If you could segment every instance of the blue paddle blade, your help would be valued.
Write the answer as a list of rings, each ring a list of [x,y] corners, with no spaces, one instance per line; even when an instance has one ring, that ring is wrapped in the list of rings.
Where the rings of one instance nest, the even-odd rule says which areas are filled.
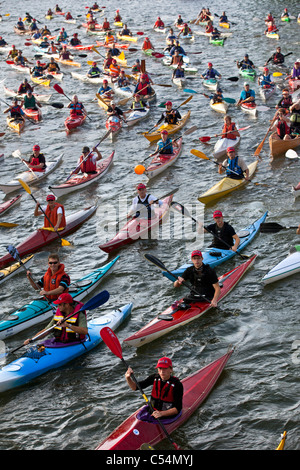
[[[8,245],[6,248],[6,249],[11,256],[15,259],[17,259],[19,255],[18,250],[12,245]]]
[[[107,302],[110,296],[109,292],[105,290],[104,290],[92,298],[83,305],[80,310],[82,311],[85,310],[92,310],[102,305]]]
[[[183,89],[183,92],[192,93],[197,94],[198,92],[194,90],[190,89],[185,89],[187,88]]]

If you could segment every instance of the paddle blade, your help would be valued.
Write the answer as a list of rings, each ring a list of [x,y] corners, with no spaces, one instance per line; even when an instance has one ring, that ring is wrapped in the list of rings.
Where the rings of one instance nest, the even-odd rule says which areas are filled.
[[[209,160],[209,157],[208,157],[202,152],[196,149],[193,149],[189,152],[192,154],[195,156],[196,156],[203,159]]]
[[[298,159],[299,157],[296,151],[291,149],[290,149],[285,153],[285,157],[289,158],[290,159]]]
[[[17,226],[19,225],[14,223],[0,222],[0,226],[3,227],[8,228],[12,228]]]
[[[56,91],[60,94],[63,94],[64,96],[64,92],[63,90],[58,84],[54,84],[53,87],[55,90]]]
[[[122,360],[122,349],[119,341],[117,337],[113,331],[109,327],[105,327],[100,330],[100,335],[101,337],[104,342],[115,356]]]
[[[80,310],[82,311],[85,310],[92,310],[102,305],[107,302],[110,296],[109,292],[105,290],[95,296],[83,305]]]
[[[203,136],[205,137],[201,137],[198,139],[202,142],[207,142],[211,140],[211,137],[207,136]]]
[[[29,186],[22,180],[23,179],[18,178],[17,179],[28,194],[31,194],[31,190]]]
[[[165,271],[167,271],[167,269],[163,263],[157,258],[150,254],[145,254],[144,257],[149,261],[157,266],[161,269]]]
[[[72,243],[69,242],[65,239],[61,238],[61,242],[62,246],[72,246]]]

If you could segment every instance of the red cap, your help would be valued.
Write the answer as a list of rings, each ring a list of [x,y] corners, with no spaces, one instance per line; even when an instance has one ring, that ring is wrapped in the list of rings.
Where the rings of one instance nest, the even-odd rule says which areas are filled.
[[[147,74],[143,73],[142,72],[141,77],[142,79],[146,79],[147,78]]]
[[[210,61],[208,64],[208,66],[212,66],[213,65]]]
[[[223,216],[223,215],[221,211],[220,210],[216,210],[215,212],[214,210],[213,217],[214,218],[224,217]]]
[[[74,301],[71,295],[67,293],[64,293],[60,295],[57,300],[53,302],[55,305],[59,305],[61,303],[66,303],[70,304],[74,302]]]
[[[199,250],[194,250],[191,255],[191,258],[195,257],[193,256],[198,256],[203,257],[202,254],[203,253]]]
[[[33,151],[39,151],[40,149],[39,145],[34,145],[33,147]]]
[[[165,106],[172,106],[172,102],[171,101],[167,101],[165,104]]]
[[[229,152],[235,152],[235,148],[233,147],[229,147],[227,148],[227,152],[231,153]]]
[[[139,184],[138,184],[137,188],[138,190],[143,189],[147,188],[146,187],[145,184],[141,183]]]
[[[55,196],[50,194],[50,196],[49,194],[46,198],[46,201],[51,201],[55,200]]]
[[[161,133],[162,134],[168,135],[168,131],[166,130],[162,130]]]
[[[167,368],[171,367],[172,369],[172,360],[167,357],[163,357],[158,360],[156,368]]]

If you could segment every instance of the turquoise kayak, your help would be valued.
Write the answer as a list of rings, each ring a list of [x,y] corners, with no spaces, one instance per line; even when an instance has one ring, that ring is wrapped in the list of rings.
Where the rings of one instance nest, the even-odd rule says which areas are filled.
[[[45,320],[49,319],[53,314],[53,310],[46,300],[41,297],[40,299],[35,299],[25,306],[10,313],[6,320],[0,321],[0,340],[3,340]],[[75,300],[80,301],[83,299],[99,285],[103,278],[113,267],[119,258],[119,256],[112,261],[80,279],[70,284],[69,292]]]
[[[216,248],[212,248],[208,251],[202,251],[203,259],[203,263],[210,265],[213,268],[227,261],[237,255],[231,250],[222,249]],[[265,212],[265,214],[250,225],[241,230],[239,235],[241,240],[237,251],[240,253],[245,249],[258,233],[261,225],[265,220],[269,212]],[[176,277],[181,276],[185,269],[192,265],[191,263],[186,263],[178,268],[172,272]],[[167,271],[162,274],[172,281],[174,281],[174,279]],[[244,232],[247,236],[242,236]]]
[[[255,70],[251,68],[243,69],[240,68],[239,71],[239,73],[242,77],[247,78],[254,80],[255,76],[256,76],[256,72]]]
[[[96,318],[88,322],[88,332],[87,339],[80,343],[69,345],[62,343],[55,343],[53,339],[44,340],[39,344],[29,348],[23,356],[3,367],[0,371],[0,392],[4,392],[27,383],[37,377],[51,370],[62,366],[88,352],[95,348],[102,341],[100,332],[103,327],[109,327],[113,330],[117,328],[131,313],[132,307],[132,302],[105,315]]]

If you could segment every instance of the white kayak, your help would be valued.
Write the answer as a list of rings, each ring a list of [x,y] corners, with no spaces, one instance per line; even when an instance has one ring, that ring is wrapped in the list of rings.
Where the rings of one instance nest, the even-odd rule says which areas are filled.
[[[71,76],[76,79],[86,82],[97,84],[101,84],[103,83],[103,79],[107,77],[102,76],[96,77],[89,77],[85,74],[81,74],[76,72],[71,72]]]
[[[186,82],[186,78],[184,77],[173,77],[172,80],[174,84],[180,88],[183,88],[185,86]]]
[[[213,100],[210,100],[210,107],[215,111],[221,113],[226,114],[228,107],[229,106],[227,102],[224,101],[220,102],[215,102],[214,104]]]
[[[7,194],[14,191],[21,189],[22,187],[18,179],[22,180],[30,186],[31,185],[37,184],[55,170],[61,162],[63,157],[63,153],[54,160],[52,161],[46,161],[46,167],[45,171],[41,172],[26,171],[21,173],[15,178],[5,183],[0,184],[0,190]]]
[[[24,94],[18,94],[17,91],[11,89],[5,86],[3,86],[3,87],[5,94],[9,96],[18,98],[20,100],[24,98]],[[43,94],[33,93],[33,94],[38,102],[48,102],[51,98],[52,95],[48,94]]]
[[[300,245],[296,245],[296,246],[292,248],[290,254],[284,259],[274,267],[264,276],[262,280],[265,284],[269,284],[279,280],[300,272]]]
[[[150,107],[146,107],[146,108],[139,110],[133,110],[127,115],[126,120],[128,126],[132,126],[136,124],[140,121],[146,119],[150,111]]]
[[[189,64],[183,63],[182,68],[183,68],[185,72],[192,73],[197,73],[198,69],[195,67],[193,67]],[[163,59],[162,60],[163,64],[171,68],[171,69],[175,69],[177,68],[177,64],[171,64],[171,58],[167,57]]]
[[[240,142],[240,136],[237,136],[235,140],[231,139],[223,138],[218,139],[214,147],[213,156],[216,160],[224,160],[227,150],[228,147],[234,147],[234,148],[238,146]]]
[[[265,100],[265,102],[275,93],[276,89],[275,84],[274,86],[267,87],[261,86],[259,88],[260,95],[264,102]]]

